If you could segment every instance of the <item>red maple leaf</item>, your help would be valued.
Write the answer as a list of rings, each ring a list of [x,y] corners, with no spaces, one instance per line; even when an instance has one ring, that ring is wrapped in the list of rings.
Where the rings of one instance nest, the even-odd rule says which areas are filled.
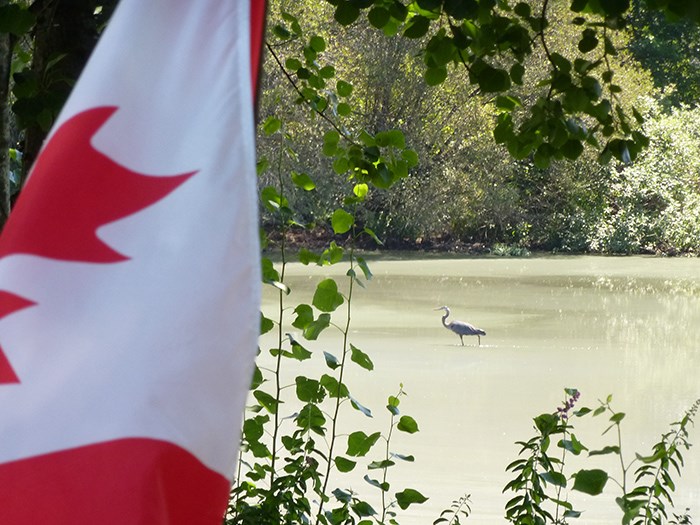
[[[116,107],[98,107],[78,113],[60,126],[43,149],[34,167],[30,178],[0,237],[0,258],[13,254],[30,254],[59,260],[98,263],[110,263],[123,261],[129,258],[115,250],[97,237],[96,230],[101,226],[133,214],[163,198],[196,172],[192,172],[171,176],[150,176],[127,169],[92,147],[90,140],[117,109]],[[0,290],[0,318],[36,303],[9,292]],[[0,346],[0,384],[20,382]]]
[[[90,140],[116,110],[116,107],[98,107],[78,113],[60,126],[41,152],[27,184],[0,237],[0,257],[17,253],[36,255],[61,260],[100,263],[120,262],[128,258],[110,247],[96,236],[96,230],[101,226],[133,214],[160,200],[181,184],[195,172],[169,176],[150,176],[127,169],[92,147]]]
[[[0,290],[0,319],[12,313],[35,304],[35,303],[12,293]],[[0,346],[0,384],[13,383],[18,383],[19,379],[13,369]]]

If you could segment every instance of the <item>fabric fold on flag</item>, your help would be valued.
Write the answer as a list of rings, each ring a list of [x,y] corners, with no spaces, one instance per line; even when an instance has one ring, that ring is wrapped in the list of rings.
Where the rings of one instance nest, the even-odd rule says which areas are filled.
[[[45,520],[53,524],[221,524],[237,456],[240,426],[257,346],[260,284],[253,103],[264,20],[264,0],[122,0],[47,139],[0,240],[0,485],[0,523],[22,524]]]

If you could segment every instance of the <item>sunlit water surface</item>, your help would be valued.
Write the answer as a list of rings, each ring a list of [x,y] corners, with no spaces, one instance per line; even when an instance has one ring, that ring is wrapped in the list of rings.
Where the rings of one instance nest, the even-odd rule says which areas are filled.
[[[513,442],[534,436],[532,418],[543,412],[554,412],[563,399],[565,386],[581,390],[580,406],[594,407],[611,393],[615,410],[627,413],[622,425],[623,460],[629,463],[637,452],[647,455],[654,444],[700,395],[700,259],[622,258],[582,256],[513,258],[368,257],[373,278],[364,288],[354,287],[350,342],[371,356],[376,368],[370,373],[351,363],[345,375],[352,395],[374,412],[371,420],[348,406],[339,432],[386,430],[389,423],[386,400],[402,383],[407,394],[399,409],[417,420],[420,430],[417,434],[393,433],[391,451],[416,457],[413,463],[402,463],[389,470],[392,492],[412,486],[431,499],[398,514],[401,525],[431,524],[442,509],[465,493],[471,495],[472,516],[466,523],[504,523],[504,505],[514,494],[501,492],[512,476],[504,470],[520,450]],[[310,303],[317,282],[325,276],[343,277],[348,267],[312,268],[294,264],[287,267],[287,282],[292,290],[286,304]],[[621,515],[613,499],[621,492],[611,480],[602,496],[593,497],[571,493],[574,508],[585,511],[579,523],[619,523]],[[700,521],[700,449],[699,445],[684,454],[686,463],[673,500],[680,511],[690,506],[693,517]],[[342,342],[337,330],[328,329],[317,341],[303,343],[314,352],[310,368],[287,366],[284,380],[292,385],[297,374],[326,373],[323,350],[339,356]],[[574,419],[576,436],[591,450],[616,443],[613,431],[601,436],[608,425],[606,417]],[[480,348],[475,337],[465,337],[465,346],[441,324],[440,305],[449,305],[454,319],[465,320],[487,331]],[[368,471],[360,468],[333,481],[338,486],[354,489],[380,508],[375,489],[361,479]],[[602,468],[621,480],[618,458],[608,456],[572,461],[570,473],[576,468]],[[272,318],[279,316],[277,290],[266,286],[262,310]],[[276,343],[273,335],[267,333],[260,342],[264,353]],[[333,321],[343,325],[346,312],[344,305],[334,314]],[[700,443],[700,428],[693,428],[690,442]],[[343,438],[335,453],[345,454]],[[382,459],[377,446],[370,459]],[[282,411],[293,412],[292,405],[283,405]],[[284,331],[299,332],[290,325]],[[261,365],[271,361],[263,355]]]

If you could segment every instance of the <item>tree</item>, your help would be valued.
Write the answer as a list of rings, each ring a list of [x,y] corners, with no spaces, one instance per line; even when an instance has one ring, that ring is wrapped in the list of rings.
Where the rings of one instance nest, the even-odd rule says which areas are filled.
[[[0,118],[1,153],[2,183],[0,190],[0,227],[5,222],[11,194],[8,151],[21,151],[21,169],[17,171],[19,178],[14,185],[21,187],[51,125],[62,107],[93,48],[101,31],[116,5],[117,0],[13,0],[4,0],[0,5],[0,111],[5,116],[11,109],[11,118]]]
[[[337,144],[347,144],[321,163],[344,167],[343,154],[352,161],[348,167],[367,171],[367,181],[385,187],[401,180],[398,191],[404,195],[393,202],[385,195],[370,196],[366,213],[399,206],[417,189],[404,177],[404,163],[377,163],[375,147],[358,142],[360,129],[378,130],[382,124],[396,125],[402,117],[409,133],[419,133],[432,148],[422,148],[420,141],[408,140],[424,160],[419,169],[428,174],[436,164],[456,174],[465,170],[453,164],[447,166],[463,148],[465,137],[458,134],[456,122],[469,112],[455,112],[455,108],[472,104],[471,124],[481,129],[493,128],[494,136],[518,162],[531,163],[537,169],[547,169],[555,160],[580,159],[587,145],[603,160],[633,161],[648,141],[641,131],[641,115],[622,95],[640,83],[626,80],[616,59],[624,53],[626,28],[633,13],[652,12],[697,22],[699,15],[693,3],[653,0],[631,7],[629,1],[574,0],[567,6],[547,0],[508,1],[502,0],[327,0],[330,10],[316,15],[320,26],[332,15],[340,26],[325,26],[326,35],[338,34],[342,26],[351,28],[346,36],[361,35],[354,43],[384,50],[384,60],[393,61],[404,77],[382,85],[383,90],[362,89],[370,83],[356,82],[356,94],[366,105],[349,115],[344,96],[319,87],[331,71],[370,78],[372,66],[377,71],[390,62],[355,62],[354,70],[338,62],[325,63],[325,71],[314,71],[305,55],[286,71],[298,87],[297,100],[313,105],[321,118],[366,116],[355,129],[358,135],[342,134]],[[2,84],[11,87],[12,121],[17,123],[11,143],[21,138],[25,173],[115,1],[39,0],[5,0],[0,32],[12,41],[13,77]],[[419,96],[421,86],[413,81],[420,74],[428,86],[446,86],[445,92],[429,91],[431,98]],[[377,29],[370,40],[365,29],[358,33],[357,20],[366,13],[366,25]],[[297,36],[282,21],[278,26],[293,41]],[[309,145],[322,138],[318,130],[306,136]],[[310,57],[318,52],[306,41],[302,51]],[[562,34],[568,35],[569,46],[563,46]],[[278,96],[290,101],[289,95],[277,90]],[[439,180],[431,189],[439,195]],[[480,109],[474,105],[478,93]],[[401,175],[390,175],[395,167]],[[385,37],[405,37],[387,41]]]
[[[685,19],[669,22],[659,13],[642,9],[641,5],[635,4],[631,13],[632,21],[631,25],[633,38],[630,43],[630,50],[635,58],[652,74],[657,87],[664,90],[664,96],[674,106],[682,103],[693,105],[700,101],[700,63],[697,58],[700,47],[700,27],[689,20]]]

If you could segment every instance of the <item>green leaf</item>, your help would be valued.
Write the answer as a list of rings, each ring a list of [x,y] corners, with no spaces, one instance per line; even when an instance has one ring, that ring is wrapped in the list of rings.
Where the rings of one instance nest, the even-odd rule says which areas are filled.
[[[266,135],[271,135],[278,131],[281,127],[281,120],[275,117],[271,116],[265,120],[263,126],[263,130]]]
[[[266,281],[266,284],[268,284],[276,288],[281,291],[287,295],[291,294],[291,289],[283,283],[278,281]]]
[[[303,376],[299,376],[295,378],[296,388],[296,394],[298,399],[303,402],[311,402],[320,403],[325,397],[325,391],[322,387],[319,381],[307,378]]]
[[[424,76],[425,82],[430,86],[435,86],[440,84],[444,82],[447,77],[447,69],[443,66],[438,66],[440,67],[429,68],[425,70]]]
[[[272,186],[266,186],[261,192],[261,199],[268,211],[274,212],[278,211],[282,208],[288,206],[287,200]]]
[[[321,257],[317,253],[312,252],[305,248],[299,250],[298,256],[299,262],[305,265],[307,265],[311,263],[320,264]]]
[[[356,462],[348,459],[341,456],[336,456],[334,460],[334,464],[339,471],[345,473],[352,471],[356,465]]]
[[[588,107],[590,100],[588,93],[584,89],[572,87],[568,89],[564,97],[564,105],[567,110],[574,113],[582,111]]]
[[[260,417],[262,416],[256,416],[256,417],[248,419],[243,423],[243,434],[246,441],[250,444],[257,443],[264,434],[264,423],[269,420],[268,416]]]
[[[395,465],[395,462],[394,462],[390,460],[383,460],[379,461],[375,461],[371,462],[368,466],[368,470],[379,469],[383,469],[388,468]]]
[[[428,498],[424,496],[419,492],[414,489],[408,488],[403,491],[395,494],[396,499],[399,506],[402,510],[406,510],[411,504],[421,504],[428,500]]]
[[[253,376],[251,382],[250,390],[254,390],[264,383],[264,378],[262,372],[256,364],[254,367]]]
[[[403,461],[410,462],[414,462],[416,458],[412,455],[404,455],[396,453],[391,453],[391,457],[393,457]]]
[[[261,313],[260,324],[260,333],[261,335],[266,333],[270,331],[274,328],[274,324],[272,320],[266,317]]]
[[[338,359],[333,355],[328,352],[325,351],[323,352],[326,364],[328,367],[334,370],[341,366],[341,365]]]
[[[343,116],[349,116],[352,111],[352,109],[350,105],[346,103],[342,102],[337,104],[336,109],[338,115]]]
[[[357,197],[363,201],[368,193],[368,185],[364,183],[358,183],[360,184],[356,184],[353,188],[353,194]]]
[[[417,423],[412,417],[405,415],[400,418],[397,428],[398,430],[412,434],[418,432],[419,430]]]
[[[352,84],[342,80],[338,80],[336,84],[336,89],[339,96],[343,97],[347,97],[351,95],[353,90]]]
[[[304,304],[300,304],[295,308],[294,312],[297,316],[291,325],[301,330],[305,329],[314,319],[313,311],[310,305]]]
[[[549,471],[540,474],[540,478],[546,482],[552,484],[556,486],[563,487],[565,488],[567,483],[566,477],[562,474],[558,472],[554,471]]]
[[[351,344],[351,360],[363,368],[370,371],[374,369],[373,363],[368,355],[358,348]]]
[[[329,278],[322,281],[318,284],[313,298],[312,303],[317,309],[323,312],[331,312],[337,309],[344,301],[343,296],[338,291],[337,285],[334,280]]]
[[[344,252],[343,248],[338,246],[333,240],[329,247],[330,248],[325,249],[322,255],[321,260],[322,264],[335,264],[341,261]]]
[[[405,21],[408,14],[408,8],[400,2],[392,2],[389,7],[389,10],[392,17],[401,22]]]
[[[333,78],[335,75],[335,69],[333,66],[327,65],[329,66],[325,66],[319,70],[319,74],[322,78],[327,79]]]
[[[434,11],[441,7],[443,0],[416,0],[416,2],[421,9],[427,11]]]
[[[299,361],[303,361],[310,358],[313,354],[296,341],[292,340],[292,348],[291,357]]]
[[[578,44],[578,48],[582,53],[586,53],[591,51],[596,48],[599,42],[595,30],[589,28],[583,31],[583,35],[581,39]]]
[[[610,417],[610,421],[615,423],[619,423],[620,422],[624,419],[625,415],[625,413],[623,413],[619,412],[614,414]]]
[[[306,431],[312,431],[320,435],[325,435],[325,427],[326,419],[321,410],[316,405],[308,403],[304,406],[299,413],[296,419],[297,426]]]
[[[567,158],[571,160],[576,160],[582,153],[584,149],[583,144],[578,140],[571,139],[564,144],[561,149],[563,155]]]
[[[416,15],[411,18],[407,24],[406,28],[403,34],[404,37],[415,39],[420,38],[426,34],[429,28],[430,23],[429,19],[421,15]]]
[[[496,107],[508,111],[512,111],[517,107],[522,106],[522,102],[516,97],[510,96],[497,96],[495,102]]]
[[[325,51],[326,47],[326,43],[322,36],[315,35],[310,38],[309,46],[316,52],[321,52]]]
[[[334,490],[333,490],[332,494],[336,497],[337,500],[343,503],[350,503],[352,500],[352,495],[351,493],[338,488]]]
[[[254,390],[253,395],[260,404],[267,410],[274,415],[277,411],[278,405],[281,402],[271,395],[263,391],[259,390]]]
[[[371,410],[365,407],[361,404],[353,397],[349,395],[348,396],[351,402],[352,407],[361,412],[366,416],[368,417],[372,417],[372,415]]]
[[[338,151],[338,143],[336,142],[324,142],[323,146],[322,147],[322,153],[326,156],[331,157],[335,155]]]
[[[316,340],[322,331],[330,326],[330,314],[326,313],[323,313],[314,321],[308,324],[304,329],[303,336],[308,340]]]
[[[381,435],[380,432],[376,432],[370,435],[368,435],[361,431],[356,431],[348,436],[348,443],[347,454],[351,456],[358,457],[365,456],[377,441]]]
[[[285,67],[290,70],[295,71],[295,72],[301,68],[302,68],[302,64],[301,61],[296,58],[289,58],[285,60]]]
[[[338,131],[334,130],[330,130],[324,134],[323,140],[324,144],[338,144],[338,143],[340,139],[340,134]]]
[[[265,172],[269,167],[269,162],[266,158],[262,157],[256,164],[256,172],[258,176]]]
[[[366,517],[375,515],[376,511],[372,508],[370,504],[364,501],[358,501],[351,505],[352,510],[360,517]]]
[[[523,81],[523,77],[525,72],[525,68],[520,63],[516,63],[510,68],[509,73],[510,77],[515,84],[522,85]]]
[[[338,381],[336,378],[327,374],[323,374],[320,380],[321,385],[325,388],[328,393],[329,397],[334,398],[346,398],[349,396],[349,392],[346,386]]]
[[[588,449],[572,434],[570,440],[563,439],[558,442],[558,446],[573,453],[574,455],[578,455],[584,450]]]
[[[348,171],[349,167],[349,162],[347,158],[342,156],[339,156],[334,160],[333,165],[333,169],[335,173],[341,175]]]
[[[284,40],[288,39],[292,36],[290,32],[287,28],[283,26],[278,24],[273,27],[273,31],[274,35],[278,37],[279,39]]]
[[[375,233],[375,232],[370,229],[366,227],[363,230],[363,232],[370,236],[378,245],[382,246],[384,244],[383,243],[378,237]]]
[[[389,11],[383,7],[379,6],[374,6],[368,13],[368,19],[371,25],[376,28],[381,29],[385,27],[388,23],[390,19],[391,15]]]
[[[542,414],[534,419],[535,425],[542,435],[547,435],[551,433],[556,427],[558,423],[558,416],[551,414]]]
[[[292,180],[296,186],[306,191],[310,191],[316,188],[316,186],[312,179],[305,173],[298,173],[293,171],[291,175]]]
[[[521,17],[526,19],[530,17],[531,13],[531,9],[530,5],[524,2],[519,2],[521,3],[516,4],[513,10],[515,14]]]
[[[406,149],[402,151],[401,156],[408,164],[409,168],[415,167],[419,162],[419,156],[414,150],[410,149]]]
[[[594,469],[590,470],[581,470],[574,475],[575,481],[572,489],[594,496],[600,494],[603,490],[608,480],[608,475],[605,471],[598,469]]]
[[[360,10],[354,5],[350,2],[342,0],[337,6],[334,15],[335,20],[342,25],[345,26],[351,25],[358,18],[360,14]]]
[[[331,222],[334,233],[338,234],[342,234],[348,232],[352,227],[354,223],[354,217],[343,209],[338,208],[334,211],[332,215]]]
[[[386,135],[387,139],[388,145],[398,148],[405,148],[405,137],[402,131],[396,129],[392,129],[382,133]]]
[[[667,455],[667,451],[663,447],[655,452],[652,456],[641,456],[639,453],[635,454],[637,459],[645,464],[649,464],[657,461],[663,457]]]
[[[369,281],[373,278],[373,274],[370,270],[368,265],[364,258],[358,257],[357,259],[357,263],[364,275],[365,279]]]
[[[264,256],[261,261],[262,278],[263,282],[279,281],[280,277],[279,273],[274,267],[272,260]]]
[[[537,149],[533,157],[533,160],[536,166],[541,169],[545,169],[548,168],[551,162],[552,152],[552,147],[547,143],[542,143]]]
[[[20,6],[15,3],[10,3],[7,5],[0,6],[0,33],[10,33],[18,37],[22,36],[29,31],[36,21],[36,16],[27,9]]]
[[[387,482],[381,482],[377,480],[371,478],[367,475],[366,475],[362,478],[369,484],[378,488],[384,492],[388,491],[391,485]]]
[[[602,449],[590,451],[588,454],[590,456],[602,455],[613,454],[619,454],[620,452],[620,447],[618,446],[607,446]]]
[[[605,0],[601,2],[601,6],[607,15],[612,17],[621,15],[627,11],[630,7],[630,0]]]
[[[476,73],[477,81],[480,88],[484,93],[499,92],[505,91],[510,88],[511,84],[509,74],[505,70],[499,69],[486,65],[480,72]]]

